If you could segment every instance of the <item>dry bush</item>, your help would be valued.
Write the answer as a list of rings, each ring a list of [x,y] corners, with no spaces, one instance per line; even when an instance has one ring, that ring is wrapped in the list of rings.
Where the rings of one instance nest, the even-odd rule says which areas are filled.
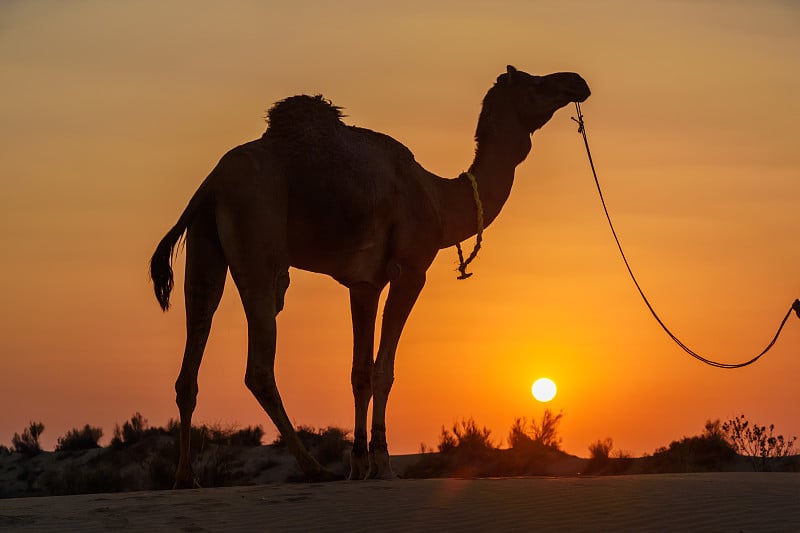
[[[93,427],[87,424],[81,429],[73,429],[67,432],[65,436],[58,438],[57,445],[54,451],[74,451],[98,448],[100,447],[98,441],[102,437],[103,433],[102,429],[98,427]]]
[[[588,448],[590,452],[590,459],[594,461],[605,461],[609,459],[611,451],[613,448],[613,440],[608,436],[605,440],[599,440],[594,443],[590,444]]]
[[[761,471],[770,470],[778,460],[792,455],[794,444],[797,438],[785,439],[783,435],[774,435],[774,424],[770,424],[769,427],[752,424],[746,419],[745,415],[740,415],[719,426],[719,421],[717,421],[717,431],[731,443],[738,453],[748,457],[755,471]]]
[[[459,422],[454,423],[452,427],[452,434],[443,426],[438,447],[440,452],[445,452],[456,449],[462,452],[475,453],[496,448],[490,437],[491,432],[487,427],[479,428],[474,418],[470,417],[469,419],[463,419]]]
[[[335,426],[331,426],[317,429],[311,426],[299,425],[296,430],[298,437],[306,449],[323,465],[339,462],[343,460],[346,449],[352,446],[353,442],[349,437],[351,430]],[[279,434],[272,444],[278,447],[285,447],[285,443],[282,436]]]
[[[131,445],[141,440],[145,436],[147,428],[148,422],[139,412],[136,412],[129,421],[124,422],[123,426],[116,425],[111,443],[112,448],[124,445]]]
[[[560,449],[561,439],[558,434],[559,426],[564,415],[563,411],[555,414],[549,409],[545,409],[540,422],[533,418],[529,424],[525,417],[515,419],[514,423],[511,428],[508,439],[509,445],[512,449],[524,449],[546,447],[556,450]]]
[[[39,438],[45,427],[43,423],[30,421],[28,429],[26,427],[21,435],[14,432],[12,439],[12,443],[14,451],[22,454],[27,457],[31,457],[39,454],[42,450],[39,442]]]
[[[647,461],[653,472],[679,472],[722,471],[736,459],[736,451],[720,430],[719,421],[706,421],[704,434],[692,437],[685,437],[678,441],[674,441],[667,447],[659,447]]]

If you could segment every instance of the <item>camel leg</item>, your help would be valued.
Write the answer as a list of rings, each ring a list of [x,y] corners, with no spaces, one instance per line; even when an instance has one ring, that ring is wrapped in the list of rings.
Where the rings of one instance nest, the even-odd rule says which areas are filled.
[[[248,354],[245,383],[276,426],[288,448],[293,454],[304,473],[310,478],[316,480],[335,479],[334,475],[327,471],[308,453],[296,433],[285,410],[276,384],[274,370],[277,331],[276,316],[282,308],[285,293],[289,283],[289,259],[286,239],[287,225],[286,184],[277,176],[270,176],[250,167],[240,167],[230,174],[233,185],[218,196],[217,220],[220,237],[234,282],[239,292],[248,324]]]
[[[354,341],[353,352],[353,364],[351,376],[351,381],[355,404],[355,415],[354,442],[350,457],[350,471],[349,480],[363,479],[367,476],[369,467],[367,444],[367,413],[372,394],[372,386],[371,382],[373,366],[375,326],[380,289],[368,284],[361,284],[350,289],[350,299]]]
[[[322,468],[320,464],[308,453],[296,433],[285,410],[276,384],[274,370],[277,331],[276,324],[276,316],[279,311],[279,303],[284,297],[277,291],[288,286],[288,271],[284,268],[280,269],[267,266],[255,270],[252,276],[246,276],[236,272],[232,263],[231,270],[240,293],[248,324],[248,356],[245,377],[245,383],[276,426],[288,448],[305,474],[313,480],[335,479],[335,476]]]
[[[386,433],[385,413],[389,395],[394,378],[394,364],[396,348],[406,321],[425,283],[425,271],[403,270],[402,275],[391,282],[383,316],[379,348],[372,374],[373,410],[371,439],[369,447],[369,459],[370,465],[368,477],[372,479],[391,479],[396,477],[390,466]]]
[[[191,452],[190,443],[192,414],[195,408],[198,389],[197,378],[202,357],[210,331],[213,315],[216,310],[223,292],[227,269],[227,265],[216,234],[216,228],[204,220],[198,220],[189,228],[186,243],[187,255],[184,288],[186,307],[186,321],[187,335],[184,356],[180,372],[175,385],[177,403],[180,415],[180,435],[179,460],[174,488],[191,488],[197,485],[191,467]]]
[[[308,453],[296,433],[285,410],[275,381],[274,366],[276,342],[276,295],[274,291],[264,287],[239,287],[248,323],[248,357],[245,380],[247,386],[275,424],[288,448],[293,454],[304,473],[313,480],[333,479],[337,477],[323,469],[319,463]],[[262,273],[265,280],[279,280],[282,274],[266,271]]]

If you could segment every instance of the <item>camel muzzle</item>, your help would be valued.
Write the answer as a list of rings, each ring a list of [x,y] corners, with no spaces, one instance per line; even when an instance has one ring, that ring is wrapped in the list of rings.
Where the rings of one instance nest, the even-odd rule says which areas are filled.
[[[543,77],[543,81],[553,86],[555,90],[559,91],[569,98],[571,102],[582,103],[590,96],[591,92],[585,80],[579,74],[568,72],[561,72],[548,75]]]

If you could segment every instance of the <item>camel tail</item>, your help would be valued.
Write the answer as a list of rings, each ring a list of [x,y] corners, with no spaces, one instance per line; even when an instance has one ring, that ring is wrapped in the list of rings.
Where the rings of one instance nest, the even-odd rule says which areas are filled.
[[[158,244],[150,262],[150,276],[153,283],[156,298],[163,311],[168,311],[170,306],[170,297],[174,284],[174,279],[172,265],[172,260],[176,253],[176,248],[208,194],[205,182],[197,191],[175,225],[168,232]]]
[[[174,281],[172,265],[172,258],[174,254],[174,250],[181,238],[186,228],[175,225],[159,243],[150,261],[150,276],[154,286],[155,295],[158,302],[163,311],[167,311],[170,306],[169,298],[174,285]]]

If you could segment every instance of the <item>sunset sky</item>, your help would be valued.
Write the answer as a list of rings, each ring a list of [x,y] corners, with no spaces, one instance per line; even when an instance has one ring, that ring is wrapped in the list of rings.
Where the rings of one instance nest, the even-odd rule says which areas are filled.
[[[533,74],[575,70],[586,79],[594,93],[583,106],[593,153],[620,238],[641,283],[664,320],[688,345],[713,358],[737,363],[762,350],[800,289],[800,151],[797,147],[800,115],[800,6],[789,1],[535,1],[341,2],[122,2],[5,1],[0,8],[0,209],[0,444],[6,444],[33,419],[44,422],[43,446],[49,450],[70,429],[87,423],[104,427],[106,437],[137,410],[158,426],[177,415],[173,388],[184,346],[181,255],[173,310],[163,315],[153,296],[146,267],[156,244],[174,222],[199,184],[228,149],[262,135],[265,111],[275,101],[297,93],[321,93],[346,110],[346,122],[388,133],[409,147],[423,167],[450,178],[470,166],[481,99],[508,63]],[[469,281],[456,281],[456,250],[440,251],[400,343],[387,420],[390,453],[414,453],[422,442],[435,447],[441,426],[472,415],[503,446],[515,417],[539,418],[544,408],[529,392],[534,379],[547,375],[558,384],[558,396],[545,406],[564,413],[561,430],[564,450],[587,457],[589,443],[612,436],[616,448],[638,455],[702,431],[705,420],[744,415],[785,435],[799,435],[800,322],[793,316],[776,348],[751,368],[731,371],[706,367],[682,353],[654,323],[625,272],[602,213],[581,141],[568,107],[533,137],[533,152],[518,169],[511,199],[488,231]],[[347,290],[328,277],[293,270],[285,311],[279,317],[277,380],[290,418],[300,425],[352,427],[351,336]],[[262,424],[270,441],[276,430],[243,383],[246,355],[246,327],[239,299],[229,279],[199,375],[198,423]]]

